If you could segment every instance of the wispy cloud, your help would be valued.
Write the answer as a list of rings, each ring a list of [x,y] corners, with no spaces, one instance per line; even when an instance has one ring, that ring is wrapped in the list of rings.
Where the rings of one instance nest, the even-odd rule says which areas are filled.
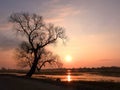
[[[17,38],[16,40],[16,36],[14,30],[11,29],[13,29],[11,24],[9,23],[2,23],[4,24],[0,24],[0,50],[5,50],[12,49],[16,47],[18,45],[19,41]]]
[[[56,8],[52,8],[52,9],[48,11],[50,12],[45,12],[45,15],[49,15],[47,17],[47,21],[50,22],[54,22],[52,23],[56,22],[54,23],[64,21],[66,18],[80,14],[80,10],[76,9],[77,8],[71,7],[69,4],[65,6],[56,6]]]
[[[80,14],[80,9],[79,11],[76,7],[72,6],[70,2],[68,0],[67,4],[66,1],[60,0],[52,0],[50,1],[49,1],[43,4],[44,7],[47,7],[47,9],[44,9],[43,13],[42,11],[42,14],[46,19],[47,17],[46,21],[49,22],[56,23],[57,21],[57,23],[65,20],[66,18],[72,16],[70,17]],[[41,15],[41,12],[40,13]]]
[[[0,50],[6,50],[15,48],[19,43],[19,40],[15,39],[15,37],[13,35],[12,38],[10,34],[3,34],[6,32],[1,32],[0,30]],[[7,35],[8,35],[8,36],[7,37]]]
[[[12,27],[13,25],[7,22],[3,23],[0,23],[0,31],[4,31],[12,29]]]

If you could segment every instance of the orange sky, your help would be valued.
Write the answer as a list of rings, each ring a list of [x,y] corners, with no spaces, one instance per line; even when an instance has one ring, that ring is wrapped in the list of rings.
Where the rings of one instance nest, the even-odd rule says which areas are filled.
[[[29,0],[29,2],[26,0],[8,0],[4,1],[0,1],[0,13],[1,11],[0,18],[0,67],[15,68],[16,68],[16,63],[13,57],[14,53],[13,49],[17,47],[17,46],[20,41],[18,37],[12,29],[12,27],[10,23],[8,23],[8,16],[13,12],[19,12],[23,11],[32,13],[36,13],[40,15],[43,15],[46,22],[51,22],[57,25],[63,26],[66,30],[66,34],[68,35],[68,40],[65,46],[60,41],[56,47],[53,46],[49,47],[53,52],[59,55],[62,59],[65,68],[66,67],[89,67],[110,66],[120,66],[120,9],[119,11],[120,5],[120,1],[118,0],[38,0],[33,0]],[[72,59],[72,61],[70,62],[66,62],[65,59],[66,55],[71,55]]]

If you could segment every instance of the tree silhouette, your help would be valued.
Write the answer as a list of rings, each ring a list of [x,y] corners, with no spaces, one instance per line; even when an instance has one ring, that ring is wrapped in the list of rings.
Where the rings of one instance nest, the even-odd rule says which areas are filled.
[[[41,58],[38,63],[36,68],[39,72],[44,65],[45,68],[46,64],[50,64],[48,65],[60,68],[62,67],[62,64],[59,56],[52,53],[52,52],[45,49],[43,49],[41,56]],[[15,55],[17,62],[18,66],[23,67],[21,68],[30,67],[31,69],[34,58],[35,57],[31,54],[33,53],[28,53],[21,47],[23,47],[25,42],[22,43],[22,45],[21,43],[19,48],[16,48],[16,52]]]
[[[62,27],[56,26],[55,26],[52,24],[46,24],[43,20],[42,16],[40,16],[36,14],[22,13],[23,12],[19,13],[15,13],[11,14],[11,15],[9,19],[10,22],[14,23],[15,26],[15,30],[21,34],[24,38],[23,40],[24,40],[22,44],[21,45],[21,49],[24,51],[20,53],[26,53],[26,56],[28,56],[28,58],[32,57],[33,61],[34,62],[30,62],[31,68],[27,74],[26,75],[27,77],[31,77],[32,75],[35,71],[37,69],[38,63],[42,61],[42,59],[41,59],[43,54],[44,48],[49,45],[52,44],[56,43],[58,39],[62,39],[64,41],[66,38],[65,31]],[[32,56],[30,56],[31,54]],[[29,60],[31,60],[30,58]]]

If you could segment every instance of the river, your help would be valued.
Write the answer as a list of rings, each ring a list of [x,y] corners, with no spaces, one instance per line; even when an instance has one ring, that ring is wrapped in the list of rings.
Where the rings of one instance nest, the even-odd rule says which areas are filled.
[[[69,71],[67,71],[67,74],[63,75],[46,75],[42,74],[44,75],[38,74],[34,74],[33,77],[36,78],[47,78],[54,79],[55,80],[59,78],[61,81],[69,81],[67,82],[74,81],[105,81],[116,82],[120,82],[120,77],[110,76],[105,76],[96,74],[84,73],[80,73],[74,74],[72,71],[72,73]]]

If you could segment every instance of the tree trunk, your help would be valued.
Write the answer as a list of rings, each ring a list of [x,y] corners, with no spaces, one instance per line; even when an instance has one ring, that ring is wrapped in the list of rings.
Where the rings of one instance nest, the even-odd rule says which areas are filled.
[[[35,58],[31,68],[27,74],[26,75],[27,77],[31,77],[32,75],[33,74],[34,74],[37,67],[38,61],[40,59]]]

